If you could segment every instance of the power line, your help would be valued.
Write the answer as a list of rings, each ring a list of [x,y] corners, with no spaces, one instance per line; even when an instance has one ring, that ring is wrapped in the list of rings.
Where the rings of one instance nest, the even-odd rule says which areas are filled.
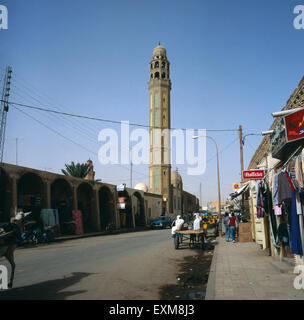
[[[89,149],[69,138],[64,135],[58,131],[52,128],[45,124],[41,121],[30,115],[24,111],[19,109],[18,107],[15,107],[18,111],[24,114],[28,117],[37,122],[49,130],[55,133],[61,137],[79,147],[96,156],[98,156],[99,155],[95,152]],[[134,170],[132,171],[143,176],[147,176],[147,177],[149,176],[145,174]],[[129,171],[129,167],[126,167],[120,164],[118,164],[120,167],[124,169]]]
[[[58,111],[52,109],[48,109],[40,107],[25,104],[9,101],[8,104],[37,110],[45,112],[48,112],[73,117],[80,118],[88,120],[91,120],[103,122],[117,124],[121,124],[121,121],[105,119],[75,114]],[[236,132],[240,130],[238,129],[206,129],[206,131],[219,132]],[[133,123],[129,123],[130,126],[134,126],[141,127],[157,129],[162,129],[162,127],[145,125],[141,124]],[[190,129],[182,128],[171,128],[171,130],[181,130],[185,131]]]

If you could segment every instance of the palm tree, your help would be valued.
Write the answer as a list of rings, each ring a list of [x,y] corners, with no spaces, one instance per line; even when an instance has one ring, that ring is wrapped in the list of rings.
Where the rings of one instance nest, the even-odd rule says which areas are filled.
[[[81,164],[79,163],[75,164],[72,160],[71,164],[65,164],[66,170],[62,169],[61,170],[64,175],[69,176],[80,178],[85,178],[89,172],[89,168],[86,163]]]

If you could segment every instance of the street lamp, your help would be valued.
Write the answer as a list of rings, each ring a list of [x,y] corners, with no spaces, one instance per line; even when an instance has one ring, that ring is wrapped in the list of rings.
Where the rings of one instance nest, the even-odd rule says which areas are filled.
[[[300,107],[298,108],[292,109],[276,112],[272,113],[271,115],[275,118],[291,114],[304,109],[304,107]]]
[[[222,225],[221,208],[221,203],[220,186],[219,168],[218,147],[216,142],[213,137],[207,136],[201,135],[203,136],[193,136],[193,139],[197,139],[201,137],[204,137],[209,139],[212,140],[215,145],[216,149],[217,159],[217,173],[218,191],[218,207],[219,225],[219,235],[221,238],[222,234]]]
[[[274,131],[275,130],[268,130],[270,131],[265,131],[261,133],[263,136],[271,135]]]

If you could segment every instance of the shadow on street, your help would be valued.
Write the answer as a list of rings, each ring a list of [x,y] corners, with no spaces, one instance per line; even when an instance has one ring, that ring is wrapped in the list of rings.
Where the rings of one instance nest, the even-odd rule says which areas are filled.
[[[47,281],[32,285],[5,290],[0,290],[0,300],[57,300],[63,300],[68,297],[78,294],[86,292],[85,290],[72,291],[68,291],[60,292],[63,290],[77,283],[87,276],[92,275],[91,273],[75,272],[71,275],[60,279],[52,280]]]

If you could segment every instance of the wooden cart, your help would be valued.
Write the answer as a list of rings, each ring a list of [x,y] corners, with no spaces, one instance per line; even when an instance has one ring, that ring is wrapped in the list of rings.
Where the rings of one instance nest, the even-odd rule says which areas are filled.
[[[198,230],[180,230],[176,231],[176,232],[173,239],[175,249],[177,249],[184,244],[189,246],[190,247],[198,247],[204,250],[205,246],[205,231],[202,229]]]

